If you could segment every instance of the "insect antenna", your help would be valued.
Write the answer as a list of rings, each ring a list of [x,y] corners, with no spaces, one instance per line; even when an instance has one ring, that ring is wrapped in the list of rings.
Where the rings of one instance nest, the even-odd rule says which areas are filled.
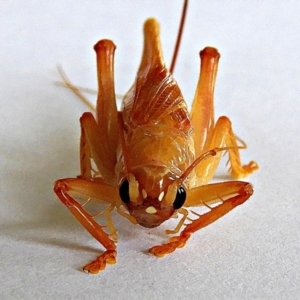
[[[178,54],[182,36],[184,25],[186,17],[188,2],[188,0],[185,0],[183,6],[180,23],[177,37],[175,46],[171,63],[169,71],[172,73],[174,72],[175,65]]]

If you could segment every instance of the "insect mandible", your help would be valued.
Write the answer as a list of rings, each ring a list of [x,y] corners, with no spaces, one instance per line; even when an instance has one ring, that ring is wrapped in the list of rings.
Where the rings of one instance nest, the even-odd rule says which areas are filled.
[[[258,165],[253,161],[243,166],[238,152],[247,146],[234,134],[229,118],[222,116],[215,122],[214,118],[213,97],[219,54],[215,48],[207,47],[200,52],[201,64],[200,76],[190,114],[179,87],[172,76],[187,7],[185,0],[177,43],[170,70],[165,66],[160,42],[158,21],[149,18],[144,25],[144,47],[141,62],[134,84],[123,98],[121,111],[117,111],[113,72],[115,46],[111,40],[100,40],[95,46],[97,60],[98,92],[95,116],[90,112],[84,113],[80,119],[81,130],[80,147],[80,175],[75,178],[68,178],[57,180],[54,185],[54,190],[60,200],[86,229],[106,250],[93,261],[84,267],[85,271],[95,274],[104,269],[107,264],[115,264],[117,255],[116,244],[117,233],[110,214],[114,210],[134,224],[149,228],[156,227],[177,214],[182,216],[174,230],[167,230],[166,234],[176,234],[164,244],[152,247],[149,251],[157,257],[161,257],[184,245],[193,233],[217,220],[237,206],[245,202],[253,193],[252,184],[240,181],[231,181],[208,184],[214,175],[222,155],[226,152],[229,156],[230,172],[235,179],[245,177],[258,169]],[[87,200],[93,199],[108,204],[104,212],[109,233],[105,232],[103,228],[78,200],[79,198]],[[194,220],[188,219],[189,207],[204,206],[210,209],[202,215],[197,214]],[[65,84],[81,98],[85,99],[79,90],[64,77]]]

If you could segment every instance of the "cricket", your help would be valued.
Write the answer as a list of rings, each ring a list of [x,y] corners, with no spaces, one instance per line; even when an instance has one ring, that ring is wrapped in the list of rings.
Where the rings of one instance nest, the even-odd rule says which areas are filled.
[[[134,83],[123,98],[120,111],[117,108],[114,81],[114,57],[116,47],[112,41],[107,39],[100,40],[94,47],[96,53],[98,88],[96,107],[90,112],[84,112],[80,119],[81,134],[80,141],[80,175],[74,178],[59,179],[54,184],[54,191],[59,199],[88,232],[104,247],[104,251],[82,269],[86,272],[96,274],[105,269],[107,264],[115,264],[117,256],[117,232],[111,214],[114,210],[133,224],[148,228],[155,228],[171,218],[178,218],[178,225],[164,232],[171,236],[164,244],[156,245],[149,249],[150,253],[157,257],[162,257],[184,246],[193,233],[209,225],[246,201],[254,193],[251,183],[236,180],[245,177],[259,169],[257,163],[251,160],[248,164],[241,164],[240,151],[246,148],[246,144],[235,135],[229,117],[222,116],[215,120],[214,113],[214,91],[220,53],[214,47],[207,47],[200,51],[200,74],[191,108],[189,110],[173,74],[187,11],[188,1],[184,0],[176,44],[170,68],[165,65],[161,45],[159,24],[153,17],[144,22],[144,43],[141,61]],[[210,184],[223,155],[228,155],[229,172],[234,180]],[[106,204],[105,209],[95,215],[88,212],[84,205],[91,200]],[[80,88],[74,85],[62,74],[64,86],[72,90],[79,98],[88,103]],[[194,212],[190,208],[204,206],[208,211],[202,214]],[[101,214],[104,220],[102,225],[95,219]]]

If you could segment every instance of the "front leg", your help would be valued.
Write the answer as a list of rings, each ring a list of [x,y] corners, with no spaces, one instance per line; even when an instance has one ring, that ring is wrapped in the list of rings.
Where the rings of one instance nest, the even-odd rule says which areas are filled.
[[[158,257],[162,257],[167,254],[171,253],[178,248],[183,247],[192,234],[193,233],[207,226],[220,218],[229,212],[237,206],[243,204],[253,193],[252,185],[250,183],[233,181],[234,182],[227,182],[207,185],[196,188],[192,190],[193,192],[188,202],[189,204],[194,206],[205,205],[210,208],[210,211],[202,215],[198,215],[199,217],[186,226],[179,236],[175,236],[170,238],[168,243],[153,247],[148,251]],[[220,204],[214,207],[209,207],[207,203],[215,203],[217,202],[221,202]]]
[[[105,252],[99,256],[92,262],[86,265],[83,269],[87,272],[94,274],[98,273],[100,271],[105,269],[107,263],[113,265],[116,261],[116,255],[117,255],[115,243],[103,229],[103,227],[96,222],[91,214],[86,211],[83,206],[70,195],[77,195],[87,199],[91,198],[106,199],[108,203],[112,203],[110,207],[118,204],[113,202],[117,193],[117,189],[99,182],[95,182],[81,179],[63,179],[55,182],[54,190],[60,200],[70,211],[75,217],[94,238],[106,248]],[[114,224],[108,224],[110,228]]]

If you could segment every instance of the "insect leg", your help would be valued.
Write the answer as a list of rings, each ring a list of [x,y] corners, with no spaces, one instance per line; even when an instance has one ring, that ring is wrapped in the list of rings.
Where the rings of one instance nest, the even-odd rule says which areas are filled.
[[[200,52],[201,64],[200,75],[191,110],[191,118],[194,129],[195,153],[199,157],[206,145],[210,143],[212,132],[213,127],[214,129],[214,90],[217,71],[220,54],[218,52],[215,48],[208,47]]]
[[[110,40],[101,40],[94,47],[97,57],[97,70],[99,91],[98,93],[96,109],[96,118],[89,112],[83,114],[80,120],[81,126],[80,158],[81,166],[81,178],[90,179],[92,170],[90,159],[93,159],[103,180],[108,183],[115,184],[116,178],[115,170],[116,160],[116,151],[119,137],[118,132],[118,127],[116,101],[114,89],[113,65],[115,45]]]
[[[127,210],[125,210],[123,206],[119,206],[118,208],[117,206],[117,211],[120,215],[128,220],[133,224],[135,225],[138,224],[135,218],[128,213]]]
[[[230,120],[226,117],[221,117],[215,126],[214,119],[214,114],[213,97],[219,59],[220,55],[215,48],[208,47],[200,52],[201,64],[201,68],[200,75],[194,100],[192,106],[191,117],[195,132],[194,133],[195,149],[196,157],[200,156],[203,153],[214,148],[227,146],[233,148],[228,150],[230,158],[231,168],[231,173],[234,178],[241,178],[246,176],[258,169],[257,163],[251,161],[248,165],[242,166],[239,154],[239,149],[246,148],[245,144],[241,147],[237,145],[237,139],[234,134],[232,129]],[[196,167],[196,172],[198,179],[196,185],[203,185],[210,181],[214,174],[220,160],[221,153],[214,157],[204,161]]]
[[[98,87],[98,92],[96,110],[96,120],[98,127],[97,134],[98,132],[97,138],[102,140],[101,146],[104,147],[105,156],[102,157],[102,160],[107,160],[111,166],[107,171],[110,171],[114,173],[114,168],[116,164],[116,151],[119,141],[118,116],[114,84],[114,56],[115,46],[111,40],[101,40],[93,47],[96,52]]]
[[[95,157],[97,157],[97,149],[95,150],[93,145],[98,145],[96,141],[90,145],[91,139],[88,139],[88,135],[92,137],[96,133],[90,133],[95,126],[88,125],[90,122],[95,125],[94,119],[91,114],[87,116],[83,116],[81,120],[81,127],[80,150],[80,164],[81,174],[77,178],[88,180],[96,180],[100,183],[101,181],[104,185],[102,178],[94,178],[94,174],[92,174],[92,169],[91,160],[92,156],[90,147],[96,153]],[[117,233],[112,219],[110,213],[115,208],[115,204],[111,204],[105,211],[105,216],[107,220],[109,229],[113,240],[117,241]],[[104,166],[101,163],[96,166],[102,170],[99,175],[104,174],[105,170]],[[87,122],[82,120],[85,118],[90,118],[91,120]]]
[[[84,267],[85,271],[95,274],[104,269],[105,269],[106,263],[114,264],[116,260],[116,247],[114,241],[110,239],[109,235],[102,229],[103,227],[96,222],[91,214],[85,210],[79,202],[75,200],[75,196],[86,199],[92,198],[99,199],[111,204],[110,207],[121,205],[114,200],[118,198],[118,192],[117,188],[107,185],[100,181],[93,181],[87,180],[66,178],[68,179],[62,179],[55,182],[54,190],[60,200],[70,211],[76,218],[93,237],[106,248],[106,251],[95,260]]]
[[[185,229],[177,236],[171,238],[168,243],[153,247],[148,251],[158,257],[161,257],[174,251],[178,248],[183,247],[192,234],[193,233],[207,226],[225,215],[237,206],[242,204],[253,194],[253,190],[251,184],[244,182],[225,182],[221,183],[208,185],[195,188],[192,197],[194,198],[189,202],[198,205],[205,204],[209,207],[206,203],[217,199],[221,203],[215,207],[211,207],[208,212],[201,215],[195,220],[193,220],[190,224],[186,225]]]
[[[252,173],[258,169],[258,165],[253,161],[250,162],[246,165],[242,165],[240,157],[239,150],[246,147],[246,145],[238,146],[237,139],[234,134],[232,129],[231,122],[228,118],[223,116],[219,118],[212,132],[211,142],[208,146],[208,149],[213,149],[219,147],[228,147],[229,161],[231,166],[230,171],[234,178],[242,178]],[[196,186],[207,184],[211,180],[214,175],[219,163],[222,152],[213,157],[207,159],[202,162],[196,167],[197,181]]]
[[[90,159],[93,159],[100,173],[101,178],[106,182],[111,184],[115,184],[116,177],[115,172],[116,148],[114,151],[110,151],[107,142],[106,137],[101,135],[100,127],[97,123],[92,113],[87,112],[82,115],[80,119],[81,127],[80,155],[80,159],[81,171],[82,176],[87,179],[91,178],[91,164]]]
[[[188,216],[188,210],[184,208],[180,208],[178,211],[178,213],[182,214],[182,216],[179,222],[176,227],[172,230],[166,230],[165,233],[168,234],[174,234],[178,233],[181,228],[183,225]]]
[[[115,241],[117,241],[117,232],[112,219],[111,216],[111,212],[114,210],[115,206],[116,205],[112,204],[105,210],[105,216],[108,223],[108,226],[110,233],[111,238]]]

